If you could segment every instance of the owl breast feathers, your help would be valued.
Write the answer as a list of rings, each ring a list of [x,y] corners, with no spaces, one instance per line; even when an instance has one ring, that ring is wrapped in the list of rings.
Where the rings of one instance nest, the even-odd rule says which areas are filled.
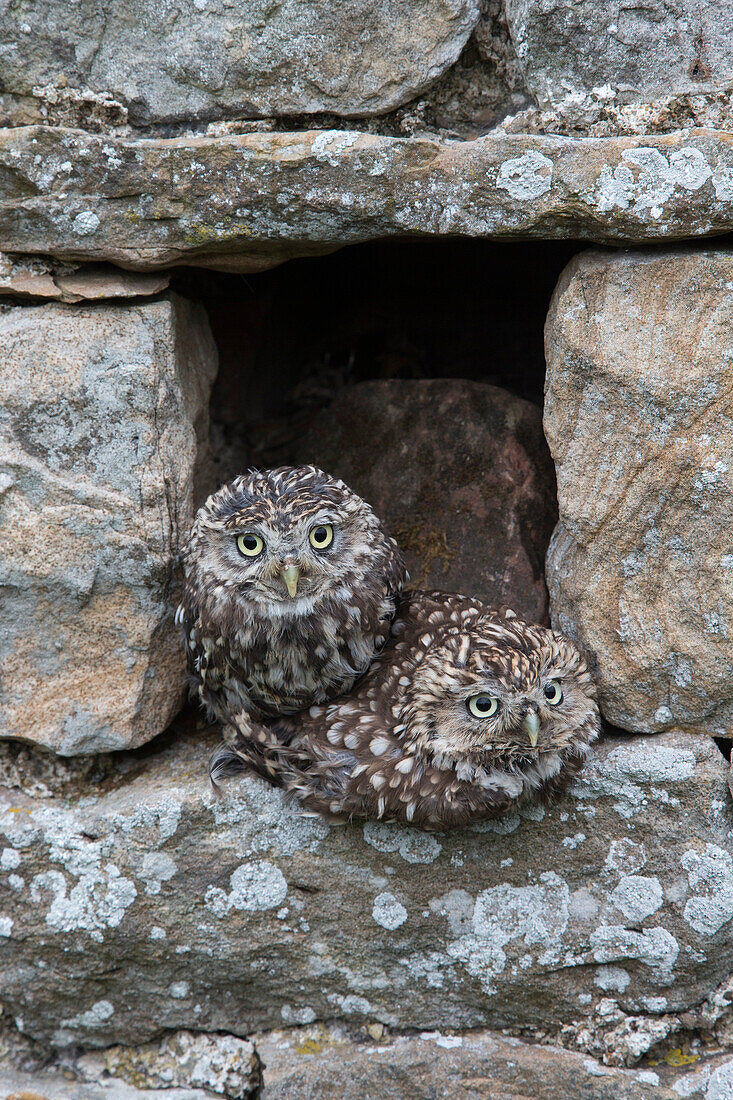
[[[185,584],[177,619],[183,628],[189,666],[201,700],[213,717],[224,720],[243,710],[255,716],[286,714],[327,700],[347,691],[364,672],[386,639],[407,574],[400,553],[369,506],[342,482],[311,466],[248,472],[214,493],[197,513],[184,554]]]
[[[526,799],[550,800],[580,769],[600,729],[595,687],[582,657],[572,644],[552,631],[494,612],[475,600],[451,594],[415,592],[405,594],[388,643],[351,695],[296,715],[258,724],[243,712],[225,730],[226,745],[212,758],[212,780],[248,767],[293,793],[307,809],[338,819],[363,818],[398,821],[429,829],[457,826],[497,816]]]

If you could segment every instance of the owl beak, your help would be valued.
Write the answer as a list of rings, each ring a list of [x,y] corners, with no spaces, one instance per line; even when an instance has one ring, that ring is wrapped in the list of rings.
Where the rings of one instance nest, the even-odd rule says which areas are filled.
[[[290,597],[294,599],[296,595],[298,582],[300,574],[300,569],[297,565],[289,564],[281,568],[281,575],[286,585]]]
[[[533,748],[537,746],[540,726],[540,719],[538,714],[534,711],[530,711],[525,716],[522,723],[522,727],[529,737],[530,743]]]

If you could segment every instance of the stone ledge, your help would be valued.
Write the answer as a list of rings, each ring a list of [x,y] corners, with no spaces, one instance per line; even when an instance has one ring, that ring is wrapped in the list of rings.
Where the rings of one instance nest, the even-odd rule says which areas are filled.
[[[0,1002],[25,1035],[60,1048],[146,1042],[169,1030],[224,1031],[248,1037],[255,1030],[330,1020],[432,1030],[450,1019],[455,1028],[539,1029],[550,1039],[563,1023],[590,1054],[632,1061],[678,1028],[728,977],[733,966],[733,865],[726,761],[709,737],[671,733],[653,737],[607,738],[568,795],[548,811],[536,806],[476,828],[435,835],[376,823],[339,827],[301,816],[273,789],[253,778],[231,785],[223,799],[214,798],[204,776],[211,739],[192,736],[138,761],[138,770],[66,798],[33,798],[14,790],[0,791]]]
[[[237,271],[264,270],[292,257],[325,253],[346,244],[386,237],[568,238],[633,243],[711,235],[733,230],[733,133],[691,129],[657,136],[577,139],[556,136],[491,134],[473,141],[451,143],[417,138],[396,138],[339,130],[134,140],[51,127],[33,126],[0,130],[0,249],[81,260],[106,260],[140,271],[185,264]]]
[[[231,1100],[294,1100],[301,1097],[317,1097],[321,1100],[364,1100],[365,1096],[387,1100],[412,1100],[416,1097],[461,1097],[465,1100],[528,1100],[556,1100],[571,1096],[593,1100],[725,1100],[733,1080],[733,1062],[728,1054],[708,1049],[697,1042],[687,1055],[675,1049],[643,1069],[610,1068],[592,1057],[556,1046],[532,1044],[491,1031],[387,1033],[379,1024],[355,1031],[336,1025],[312,1025],[262,1033],[243,1041],[230,1035],[181,1032],[168,1034],[161,1042],[138,1047],[116,1047],[86,1054],[66,1053],[62,1062],[36,1066],[12,1055],[13,1037],[5,1057],[0,1048],[0,1096],[12,1089],[9,1100],[38,1097],[48,1100],[68,1100],[72,1089],[74,1100],[204,1100],[218,1096]]]

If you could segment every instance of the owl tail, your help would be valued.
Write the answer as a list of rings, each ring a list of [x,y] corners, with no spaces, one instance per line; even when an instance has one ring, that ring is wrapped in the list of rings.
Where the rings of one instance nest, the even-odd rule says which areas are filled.
[[[230,716],[228,722],[223,728],[224,744],[215,750],[209,762],[209,773],[211,784],[215,791],[220,792],[219,781],[235,777],[247,773],[256,774],[276,786],[284,786],[284,765],[283,755],[285,748],[283,741],[290,731],[280,722],[274,724],[272,728],[258,722],[246,712],[242,711],[234,717]]]
[[[224,743],[216,749],[209,760],[209,775],[211,784],[216,793],[221,793],[220,781],[235,777],[250,769],[250,764],[241,755]]]

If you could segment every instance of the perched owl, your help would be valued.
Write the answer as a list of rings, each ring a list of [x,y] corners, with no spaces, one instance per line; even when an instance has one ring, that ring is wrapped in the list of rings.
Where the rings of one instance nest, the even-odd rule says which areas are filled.
[[[562,636],[490,610],[477,601],[456,595],[415,591],[405,595],[389,642],[366,676],[348,696],[298,715],[255,726],[245,714],[224,730],[227,744],[211,758],[211,781],[248,767],[297,795],[306,808],[338,819],[365,818],[398,821],[429,829],[458,826],[499,815],[524,799],[550,800],[581,767],[600,726],[594,683],[579,652]]]
[[[176,617],[184,630],[189,665],[201,699],[212,717],[222,720],[242,710],[256,716],[286,714],[328,700],[350,689],[386,640],[406,576],[401,554],[369,506],[343,483],[312,466],[248,472],[218,490],[197,513],[183,556],[185,572],[184,596]]]

